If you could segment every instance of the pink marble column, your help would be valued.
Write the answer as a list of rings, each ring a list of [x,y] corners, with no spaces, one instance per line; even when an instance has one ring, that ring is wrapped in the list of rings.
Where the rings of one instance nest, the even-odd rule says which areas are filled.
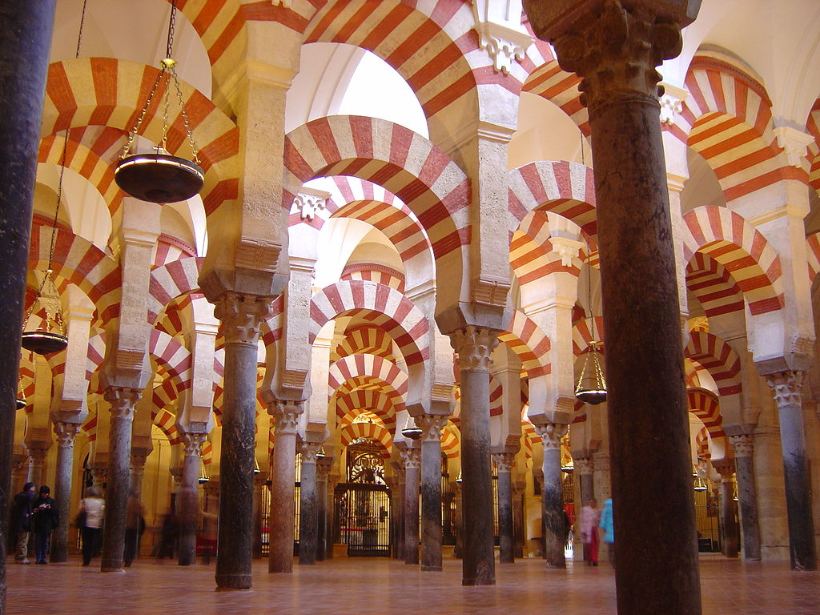
[[[182,433],[182,439],[184,446],[184,457],[180,485],[178,492],[177,510],[179,521],[179,542],[178,563],[182,566],[193,565],[196,561],[196,534],[200,519],[200,508],[198,488],[198,481],[200,473],[202,447],[207,435],[203,433]]]
[[[304,410],[304,402],[276,400],[270,410],[275,422],[275,440],[272,460],[271,479],[271,497],[269,521],[269,542],[270,548],[268,569],[270,573],[291,573],[293,566],[294,531],[294,499],[296,444],[296,436],[300,416]]]
[[[442,543],[443,537],[442,524],[441,466],[442,462],[440,437],[442,430],[448,420],[447,416],[425,415],[421,418],[422,435],[421,440],[421,505],[422,509],[421,534],[421,571],[442,571]]]
[[[499,563],[514,563],[513,499],[511,473],[514,457],[513,453],[493,453],[498,475],[498,485],[497,489],[498,497],[499,548]]]
[[[728,436],[735,451],[736,478],[738,485],[738,493],[743,544],[743,551],[744,559],[758,562],[761,558],[760,534],[758,519],[757,493],[756,488],[753,456],[754,446],[753,430],[749,428],[747,433],[738,433]]]
[[[419,479],[421,462],[419,448],[407,448],[401,451],[402,460],[404,465],[405,482],[404,501],[404,563],[414,565],[419,564]]]
[[[735,469],[734,459],[712,460],[712,465],[721,477],[719,492],[719,503],[721,526],[723,531],[722,550],[723,554],[731,558],[738,557],[739,540],[733,489],[734,485],[733,476]]]
[[[566,568],[564,551],[565,541],[565,526],[563,508],[563,502],[560,443],[561,437],[567,433],[567,425],[548,423],[535,425],[536,430],[541,437],[544,446],[543,457],[542,513],[546,563],[549,568]]]
[[[79,424],[59,421],[54,423],[54,431],[58,444],[58,451],[56,468],[54,496],[57,502],[60,524],[52,534],[50,561],[53,563],[64,562],[68,560],[68,533],[70,520],[69,513],[72,483],[74,444]]]

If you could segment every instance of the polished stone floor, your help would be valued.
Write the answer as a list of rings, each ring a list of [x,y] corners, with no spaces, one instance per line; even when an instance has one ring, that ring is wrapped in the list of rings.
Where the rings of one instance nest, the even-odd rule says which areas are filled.
[[[159,614],[172,615],[252,612],[360,614],[411,613],[422,611],[425,615],[478,613],[587,615],[616,613],[614,571],[606,564],[593,568],[570,562],[566,571],[547,570],[542,560],[519,560],[513,565],[497,566],[497,585],[486,587],[461,587],[461,561],[446,559],[444,573],[419,572],[416,568],[385,559],[346,558],[318,563],[312,567],[295,566],[293,575],[268,575],[265,560],[254,562],[254,589],[242,592],[214,592],[214,564],[182,568],[168,560],[163,564],[147,559],[140,560],[125,573],[100,573],[98,567],[81,568],[79,561],[44,566],[7,564],[8,599],[7,613]],[[703,613],[709,615],[741,614],[748,615],[817,615],[820,611],[820,572],[790,572],[786,563],[752,564],[710,555],[701,559]]]

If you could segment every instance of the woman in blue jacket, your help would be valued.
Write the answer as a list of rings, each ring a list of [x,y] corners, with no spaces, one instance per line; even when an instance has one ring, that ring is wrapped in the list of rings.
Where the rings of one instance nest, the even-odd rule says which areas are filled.
[[[614,526],[613,517],[612,498],[607,498],[604,503],[600,518],[599,525],[603,532],[603,541],[607,544],[609,560],[614,567],[615,562],[614,541]]]

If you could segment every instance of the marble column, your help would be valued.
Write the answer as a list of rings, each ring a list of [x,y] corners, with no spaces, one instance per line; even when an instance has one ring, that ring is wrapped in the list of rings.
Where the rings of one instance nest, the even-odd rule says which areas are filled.
[[[55,6],[55,0],[44,0],[36,3],[0,3],[0,21],[3,25],[3,34],[0,38],[0,80],[3,84],[3,94],[0,98],[0,225],[3,230],[4,241],[0,242],[0,287],[4,300],[0,305],[0,364],[3,368],[0,372],[0,512],[0,612],[5,611],[6,581],[5,572],[8,513],[14,493],[9,492],[15,427],[15,402],[18,384],[21,334],[29,250],[29,244],[43,102]]]
[[[514,530],[514,557],[519,558],[524,558],[525,529],[525,524],[524,503],[526,482],[522,481],[515,481],[513,485],[513,508]]]
[[[178,564],[182,566],[193,565],[196,561],[196,536],[199,523],[200,511],[198,488],[198,481],[200,473],[202,446],[206,438],[206,433],[182,433],[182,439],[184,446],[184,457],[177,503],[177,507],[179,523],[179,541]]]
[[[109,441],[110,445],[106,477],[106,487],[101,569],[102,572],[117,572],[124,570],[124,553],[126,514],[130,477],[130,460],[132,427],[136,403],[141,397],[142,390],[123,387],[108,387],[105,392],[105,399],[110,402],[110,418]]]
[[[493,454],[498,474],[497,490],[498,496],[498,515],[500,552],[499,557],[500,563],[514,563],[514,533],[513,510],[513,498],[511,474],[511,469],[514,462],[514,454],[505,452]]]
[[[269,410],[273,416],[275,423],[275,441],[272,460],[271,483],[271,497],[269,521],[269,564],[268,569],[270,573],[292,573],[294,540],[294,499],[296,444],[296,435],[300,416],[304,410],[304,402],[276,400]]]
[[[405,479],[404,484],[404,550],[403,557],[405,564],[415,565],[419,563],[419,496],[420,452],[419,448],[412,448],[408,445],[401,453],[404,466]]]
[[[142,500],[142,486],[146,461],[150,450],[146,448],[133,448],[132,446],[130,464],[130,489],[141,502]]]
[[[397,470],[394,483],[391,515],[394,526],[394,534],[393,547],[391,555],[395,559],[403,560],[405,539],[404,530],[404,518],[405,476],[403,464],[401,464],[401,468]]]
[[[580,510],[584,503],[595,498],[594,482],[593,478],[594,468],[592,459],[588,457],[578,457],[573,459],[574,474],[579,478],[579,485],[580,501],[575,508],[576,514],[580,513]]]
[[[252,584],[253,502],[253,472],[255,465],[255,423],[257,376],[257,350],[260,323],[270,310],[270,302],[268,298],[225,292],[216,303],[215,316],[221,320],[225,343],[223,422],[220,461],[220,488],[217,560],[215,578],[218,590],[232,590],[249,589]]]
[[[79,427],[78,423],[64,422],[54,422],[54,430],[58,445],[54,495],[58,507],[60,523],[52,534],[51,551],[50,561],[54,563],[68,561],[68,533],[70,521],[69,513],[72,484],[74,441]]]
[[[495,585],[492,476],[490,459],[489,374],[492,352],[498,342],[497,331],[469,326],[452,334],[451,344],[459,356],[461,391],[461,441],[462,489],[463,585]]]
[[[712,465],[720,475],[721,479],[719,487],[719,506],[721,523],[720,524],[723,532],[722,551],[725,556],[732,558],[738,557],[739,538],[736,517],[736,508],[734,500],[734,486],[733,475],[735,471],[734,459],[725,459],[712,460]]]
[[[333,551],[335,542],[339,538],[335,522],[336,516],[336,488],[340,481],[340,476],[337,474],[331,474],[328,479],[328,505],[327,518],[328,522],[327,529],[326,559],[333,559]]]
[[[694,20],[701,2],[694,0],[609,0],[602,2],[567,0],[524,0],[530,22],[539,38],[552,42],[560,67],[580,76],[581,103],[588,107],[595,175],[604,321],[607,335],[605,351],[614,514],[618,535],[615,544],[618,613],[683,615],[701,612],[700,589],[684,377],[674,245],[659,113],[657,65],[681,52],[681,28]]]
[[[328,544],[332,545],[332,540],[330,536],[330,525],[328,515],[330,508],[328,505],[328,477],[332,464],[332,457],[325,455],[320,452],[317,456],[316,463],[317,507],[318,526],[317,531],[316,561],[323,561],[327,558]]]
[[[811,496],[811,486],[802,412],[802,386],[805,372],[785,371],[766,376],[767,382],[772,389],[778,409],[784,470],[791,567],[795,570],[817,570],[817,564]]]
[[[317,469],[317,454],[321,446],[319,443],[305,442],[301,446],[300,502],[299,565],[315,565],[318,539]]]
[[[442,523],[441,465],[442,463],[440,439],[442,430],[448,420],[447,416],[424,415],[421,420],[422,435],[421,442],[421,508],[421,571],[442,571],[442,544],[443,540]]]
[[[544,448],[543,461],[542,515],[544,531],[545,555],[547,566],[551,568],[565,568],[566,564],[564,552],[565,542],[565,526],[563,510],[563,498],[560,443],[561,437],[567,433],[567,425],[550,423],[535,425],[537,433],[541,436]]]
[[[758,562],[761,558],[760,538],[753,454],[754,450],[754,436],[750,429],[749,433],[739,434],[728,436],[735,451],[735,466],[743,544],[744,559]]]

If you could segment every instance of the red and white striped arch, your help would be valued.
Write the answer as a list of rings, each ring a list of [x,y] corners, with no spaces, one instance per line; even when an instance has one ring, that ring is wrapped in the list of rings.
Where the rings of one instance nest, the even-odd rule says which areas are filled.
[[[165,233],[161,233],[158,239],[152,267],[161,267],[173,262],[175,262],[187,257],[196,257],[196,248],[177,237]]]
[[[393,268],[378,264],[372,263],[354,263],[345,266],[340,277],[341,280],[349,280],[368,281],[387,286],[401,293],[404,293],[405,280],[404,273]]]
[[[192,293],[177,297],[169,302],[155,322],[155,328],[173,337],[182,336],[185,331],[185,318],[191,323],[190,314],[192,303],[192,299],[196,296],[204,300],[204,295],[197,293]]]
[[[708,370],[718,388],[718,393],[722,396],[734,395],[741,393],[741,363],[740,358],[732,348],[722,340],[713,334],[701,331],[696,332],[692,331],[689,336],[689,340],[684,352],[685,357],[699,364]]]
[[[700,418],[713,440],[720,437],[726,437],[722,425],[722,419],[718,397],[709,390],[701,388],[688,388],[687,393],[689,411],[699,418]]]
[[[744,307],[743,294],[727,268],[721,263],[702,252],[697,252],[686,266],[686,283],[687,287],[699,301],[706,317],[713,317],[738,311],[742,311]]]
[[[150,355],[174,383],[177,393],[192,387],[191,376],[192,359],[190,351],[186,348],[176,339],[156,329],[152,329],[149,340],[148,349]]]
[[[335,403],[336,415],[339,420],[351,420],[363,412],[371,412],[380,418],[384,424],[385,428],[392,432],[396,429],[396,408],[394,404],[395,398],[376,388],[358,389],[333,395],[330,403]]]
[[[568,266],[563,264],[561,256],[553,251],[549,221],[547,213],[542,211],[533,211],[526,215],[521,225],[513,234],[510,249],[509,259],[513,272],[521,287],[534,283],[555,272],[564,272],[569,273],[577,278],[580,271],[573,263]]]
[[[362,315],[366,318],[374,320],[374,324],[381,324],[385,326],[386,332],[398,345],[408,366],[417,364],[429,358],[429,323],[424,314],[408,299],[391,288],[370,282],[352,281],[342,281],[318,291],[312,298],[310,307],[311,321],[309,341],[312,344],[322,327],[329,321],[340,316],[349,316]],[[375,322],[378,318],[384,322]]]
[[[709,436],[706,427],[701,427],[696,436],[695,444],[696,448],[696,454],[697,458],[706,460],[711,459],[711,454],[709,450]]]
[[[819,195],[820,193],[820,98],[815,100],[806,125],[808,133],[812,135],[815,140],[808,147],[807,157],[810,166],[809,173],[809,183]]]
[[[503,415],[503,389],[501,384],[494,374],[489,374],[489,394],[490,416],[499,416]]]
[[[458,429],[453,423],[448,421],[447,425],[442,429],[440,442],[441,448],[441,452],[449,459],[456,459],[460,457],[460,433]]]
[[[69,128],[93,125],[103,125],[122,130],[129,130],[136,120],[159,71],[153,67],[113,58],[81,58],[54,63],[49,66],[41,132],[48,136]],[[184,103],[199,150],[200,163],[205,172],[205,184],[200,194],[207,214],[213,213],[224,201],[238,198],[239,159],[238,155],[239,139],[237,126],[205,96],[185,83],[181,83]],[[172,153],[181,152],[184,156],[188,148],[186,132],[181,112],[176,110],[177,115],[169,118],[167,149]],[[162,134],[161,96],[156,96],[143,122],[141,134],[154,142],[159,142]]]
[[[696,56],[691,63],[685,84],[689,94],[684,101],[682,112],[676,116],[674,125],[669,129],[672,134],[702,155],[714,171],[728,202],[784,179],[797,179],[804,182],[808,179],[806,171],[789,165],[773,133],[772,106],[764,87],[751,77],[737,68],[714,58]]]
[[[153,420],[153,424],[157,426],[166,436],[171,445],[175,445],[181,442],[181,437],[176,425],[176,416],[172,413],[165,409],[160,409],[157,413]]]
[[[582,80],[573,73],[569,73],[563,70],[555,59],[551,59],[532,71],[523,86],[522,92],[527,92],[543,98],[554,104],[570,117],[586,137],[590,135],[589,117],[587,108],[581,103],[579,85]]]
[[[551,345],[549,339],[538,325],[524,313],[518,310],[513,310],[502,324],[504,332],[499,335],[498,339],[512,350],[522,363],[522,368],[526,370],[528,378],[534,378],[551,373],[551,367],[547,359]]]
[[[386,459],[392,455],[393,445],[393,441],[391,433],[383,426],[376,422],[352,422],[343,426],[340,430],[340,435],[341,445],[346,447],[359,438],[366,438],[372,440],[381,444],[384,449],[383,456]]]
[[[263,325],[261,333],[262,341],[268,352],[272,351],[273,345],[283,336],[285,306],[284,305],[284,295],[282,294],[274,299],[271,305],[271,311],[265,319]]]
[[[701,206],[687,212],[683,217],[684,260],[688,264],[696,252],[703,252],[721,264],[730,272],[734,281],[743,293],[753,316],[779,310],[783,307],[782,269],[778,254],[761,233],[735,212],[723,207]]]
[[[336,361],[341,358],[352,355],[361,354],[373,354],[392,362],[396,361],[393,355],[393,340],[384,330],[372,325],[358,325],[346,329],[344,340],[331,352],[331,361]]]
[[[328,377],[328,383],[331,390],[335,390],[351,379],[366,377],[378,380],[383,382],[400,396],[407,395],[407,374],[394,363],[382,357],[370,354],[357,354],[341,358],[330,366]]]
[[[156,268],[152,269],[149,283],[148,302],[148,319],[150,324],[154,324],[158,316],[170,302],[180,296],[198,289],[198,276],[204,259],[200,257],[185,257]]]
[[[808,235],[807,239],[808,247],[807,254],[809,269],[809,276],[812,284],[819,270],[820,272],[820,231]]]
[[[576,357],[588,351],[591,341],[605,342],[604,321],[603,316],[596,316],[591,320],[594,320],[594,331],[595,335],[593,337],[592,322],[588,317],[584,316],[575,322],[573,328],[573,353]]]
[[[87,353],[86,368],[86,379],[90,382],[103,363],[105,355],[106,345],[104,339],[104,333],[94,335],[90,336]]]

